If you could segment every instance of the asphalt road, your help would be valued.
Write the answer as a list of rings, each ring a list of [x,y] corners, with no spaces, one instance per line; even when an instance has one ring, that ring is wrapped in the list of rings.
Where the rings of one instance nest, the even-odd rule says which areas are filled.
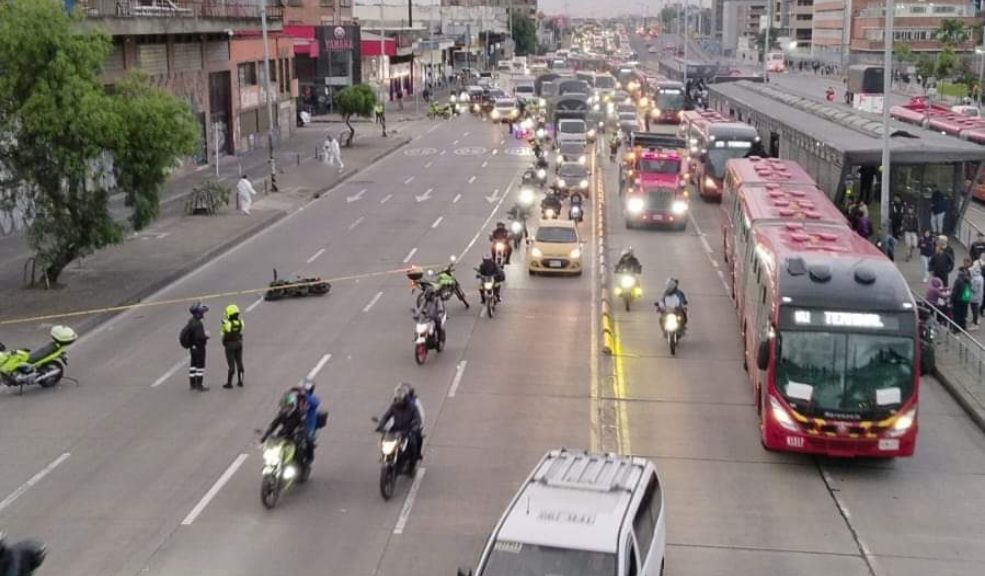
[[[615,318],[624,354],[595,368],[594,261],[582,278],[528,278],[521,255],[509,269],[503,304],[494,320],[450,302],[449,347],[419,368],[412,359],[411,295],[401,269],[464,254],[458,277],[468,285],[498,209],[508,207],[516,190],[509,186],[529,158],[509,153],[523,145],[505,138],[502,129],[465,117],[437,124],[403,152],[387,158],[298,213],[151,298],[159,300],[264,286],[272,269],[336,278],[331,295],[318,299],[256,304],[255,296],[232,298],[245,310],[247,386],[244,390],[218,390],[226,372],[218,341],[211,344],[207,395],[189,392],[176,336],[186,319],[185,304],[132,310],[73,345],[70,372],[81,384],[0,396],[0,523],[12,538],[38,536],[51,547],[43,574],[255,576],[301,574],[435,576],[475,562],[485,538],[516,489],[545,450],[556,447],[586,448],[618,438],[622,449],[653,458],[664,480],[669,544],[667,575],[847,574],[979,574],[985,561],[985,438],[932,380],[923,389],[918,456],[896,462],[833,462],[767,453],[758,445],[750,390],[741,367],[735,316],[716,271],[717,206],[692,203],[694,219],[686,232],[625,231],[620,224],[613,169],[605,162],[612,253],[631,242],[643,260],[646,301]],[[281,391],[313,371],[331,415],[321,437],[312,478],[267,512],[259,502],[260,456],[254,429],[267,425]],[[401,379],[415,384],[427,408],[428,453],[416,480],[402,478],[393,501],[383,503],[378,492],[378,446],[369,417],[382,411]],[[648,301],[670,272],[679,276],[692,301],[691,329],[676,358],[670,358]],[[206,322],[217,337],[220,310],[230,299],[214,299]],[[592,225],[587,221],[580,227],[590,248]]]

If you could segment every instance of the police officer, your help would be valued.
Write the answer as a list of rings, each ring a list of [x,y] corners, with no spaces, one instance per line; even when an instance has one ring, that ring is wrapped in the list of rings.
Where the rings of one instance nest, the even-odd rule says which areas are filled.
[[[243,333],[244,323],[240,316],[240,310],[235,304],[231,304],[226,307],[224,317],[221,323],[222,344],[224,348],[228,368],[227,375],[227,381],[223,388],[231,389],[234,372],[237,376],[237,386],[243,387],[244,372],[243,355]]]
[[[189,350],[190,356],[189,379],[191,389],[203,392],[209,389],[204,383],[206,360],[206,347],[209,336],[205,329],[202,321],[209,308],[204,304],[199,302],[192,305],[189,310],[191,317],[186,325],[181,338],[182,343]]]

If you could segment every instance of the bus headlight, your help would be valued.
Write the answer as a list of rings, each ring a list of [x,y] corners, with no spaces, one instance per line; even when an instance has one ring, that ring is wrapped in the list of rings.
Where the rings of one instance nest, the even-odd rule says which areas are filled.
[[[704,181],[704,186],[708,189],[715,190],[717,189],[717,185],[714,180],[710,177],[706,177]]]
[[[915,421],[916,415],[916,409],[914,408],[898,416],[888,433],[889,436],[894,437],[902,436],[911,428]]]
[[[627,203],[627,210],[632,214],[638,214],[642,212],[645,206],[644,200],[638,197],[634,197],[629,199]]]
[[[789,431],[799,431],[793,419],[787,411],[778,400],[771,396],[770,397],[771,413],[774,419],[785,429]]]
[[[677,200],[672,203],[671,210],[673,214],[678,216],[682,215],[687,212],[688,207],[687,203],[681,200]]]

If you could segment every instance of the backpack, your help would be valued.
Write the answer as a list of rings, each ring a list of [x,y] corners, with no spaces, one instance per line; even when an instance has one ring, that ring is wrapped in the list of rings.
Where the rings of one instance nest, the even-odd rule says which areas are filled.
[[[192,332],[190,324],[188,322],[180,332],[178,340],[182,348],[186,349],[190,349],[192,346]]]
[[[970,283],[965,283],[959,296],[960,302],[965,303],[970,303],[973,295],[973,291]]]

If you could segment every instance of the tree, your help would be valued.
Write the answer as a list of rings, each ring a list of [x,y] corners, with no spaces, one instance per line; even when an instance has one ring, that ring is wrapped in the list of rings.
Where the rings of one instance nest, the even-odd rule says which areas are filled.
[[[536,23],[526,14],[519,11],[515,11],[511,13],[512,31],[513,37],[515,44],[515,54],[523,56],[535,53],[538,45]]]
[[[937,58],[936,67],[935,71],[938,78],[945,78],[951,75],[958,62],[957,58],[953,49],[949,47],[945,47],[939,54]]]
[[[955,19],[943,19],[939,28],[934,34],[935,38],[947,47],[952,47],[968,40],[970,36],[968,30],[962,21]]]
[[[915,56],[910,45],[904,42],[895,42],[893,50],[896,58],[899,63],[905,63],[913,60]]]
[[[917,60],[916,69],[917,73],[924,78],[928,78],[934,76],[935,72],[936,63],[934,58],[926,54],[921,54]]]
[[[372,88],[364,83],[359,85],[348,86],[335,95],[335,105],[338,111],[343,118],[349,130],[349,135],[346,142],[346,147],[351,147],[355,134],[355,130],[351,123],[352,116],[368,117],[372,115],[377,103],[376,95]]]
[[[177,157],[194,153],[197,143],[197,130],[187,131],[195,123],[187,106],[170,96],[151,89],[140,77],[125,80],[117,96],[107,94],[100,79],[101,67],[110,51],[110,39],[100,32],[80,31],[58,0],[34,0],[30,2],[0,2],[0,135],[0,167],[10,174],[6,197],[25,197],[33,207],[35,218],[28,231],[28,239],[51,284],[56,282],[63,269],[75,259],[122,240],[124,228],[109,212],[109,197],[123,191],[134,208],[130,218],[136,230],[149,223],[158,212],[158,193]]]

